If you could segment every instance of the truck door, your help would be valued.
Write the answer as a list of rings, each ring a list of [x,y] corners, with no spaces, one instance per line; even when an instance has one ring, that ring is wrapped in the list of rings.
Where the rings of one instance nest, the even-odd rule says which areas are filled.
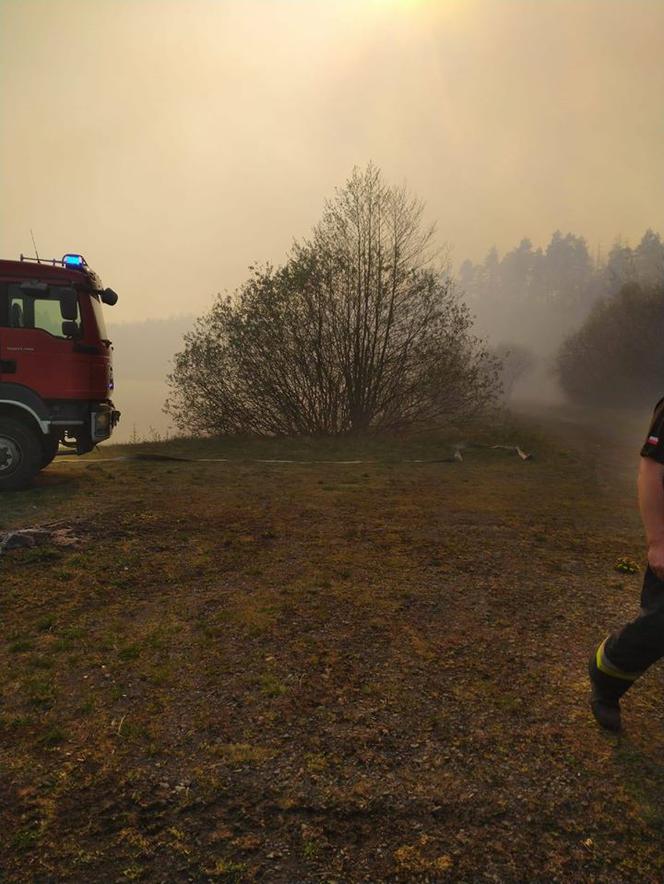
[[[12,374],[14,370],[14,362],[5,355],[4,350],[9,340],[8,321],[8,300],[7,285],[3,282],[0,286],[0,382],[12,380]]]
[[[6,289],[6,304],[5,309],[6,327],[2,329],[2,340],[0,344],[0,364],[2,380],[24,385],[46,399],[60,399],[84,396],[88,383],[86,366],[81,373],[81,360],[74,351],[72,329],[80,329],[80,314],[77,309],[76,326],[63,320],[61,305],[66,293],[72,290],[55,286],[31,287],[18,283],[9,284]]]

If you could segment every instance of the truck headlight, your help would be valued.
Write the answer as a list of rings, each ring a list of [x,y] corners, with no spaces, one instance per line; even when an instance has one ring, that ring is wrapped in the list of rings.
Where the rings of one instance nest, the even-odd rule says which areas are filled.
[[[93,419],[93,436],[96,438],[108,435],[110,427],[110,413],[106,411],[101,412],[95,412]]]

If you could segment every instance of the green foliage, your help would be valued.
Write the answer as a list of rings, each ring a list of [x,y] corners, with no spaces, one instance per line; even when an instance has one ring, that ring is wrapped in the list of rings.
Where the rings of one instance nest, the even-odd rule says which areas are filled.
[[[664,350],[661,345],[664,334],[664,286],[643,288],[637,284],[628,284],[613,298],[600,301],[581,328],[564,342],[558,354],[557,367],[563,389],[573,401],[585,405],[638,406],[653,402],[661,397],[662,378],[664,374]]]
[[[40,744],[46,747],[52,747],[62,744],[66,739],[66,735],[62,728],[55,726],[51,726],[39,740]]]
[[[632,574],[639,572],[640,568],[637,562],[627,557],[618,558],[614,567],[616,571]]]

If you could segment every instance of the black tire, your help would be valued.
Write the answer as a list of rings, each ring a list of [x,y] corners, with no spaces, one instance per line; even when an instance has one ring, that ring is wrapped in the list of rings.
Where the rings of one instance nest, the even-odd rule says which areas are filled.
[[[60,442],[59,437],[50,434],[43,437],[41,441],[42,449],[42,456],[40,469],[46,468],[54,459],[58,451]]]
[[[39,471],[43,456],[43,451],[39,434],[37,429],[32,429],[20,421],[9,417],[0,417],[0,491],[18,490],[28,487]]]

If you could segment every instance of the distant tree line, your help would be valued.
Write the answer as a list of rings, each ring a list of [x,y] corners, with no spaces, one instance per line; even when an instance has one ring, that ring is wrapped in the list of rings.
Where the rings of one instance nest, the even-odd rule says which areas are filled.
[[[656,285],[664,279],[664,246],[660,234],[649,229],[634,249],[618,240],[606,255],[591,255],[585,238],[569,233],[555,232],[546,248],[534,248],[530,239],[523,239],[517,246],[500,257],[493,247],[482,263],[465,260],[459,270],[459,286],[466,294],[467,302],[476,316],[479,330],[497,344],[512,342],[528,346],[540,354],[551,355],[564,339],[582,324],[600,298],[616,294],[626,283],[637,283],[644,288]]]
[[[402,187],[390,187],[373,164],[357,170],[327,204],[309,239],[295,244],[282,267],[254,266],[250,277],[233,296],[218,296],[211,309],[185,337],[185,348],[175,356],[166,410],[180,428],[198,433],[272,435],[322,435],[427,426],[482,410],[494,401],[499,389],[499,362],[472,333],[473,318],[460,297],[447,268],[437,261],[432,245],[433,229],[422,224],[423,205]]]

